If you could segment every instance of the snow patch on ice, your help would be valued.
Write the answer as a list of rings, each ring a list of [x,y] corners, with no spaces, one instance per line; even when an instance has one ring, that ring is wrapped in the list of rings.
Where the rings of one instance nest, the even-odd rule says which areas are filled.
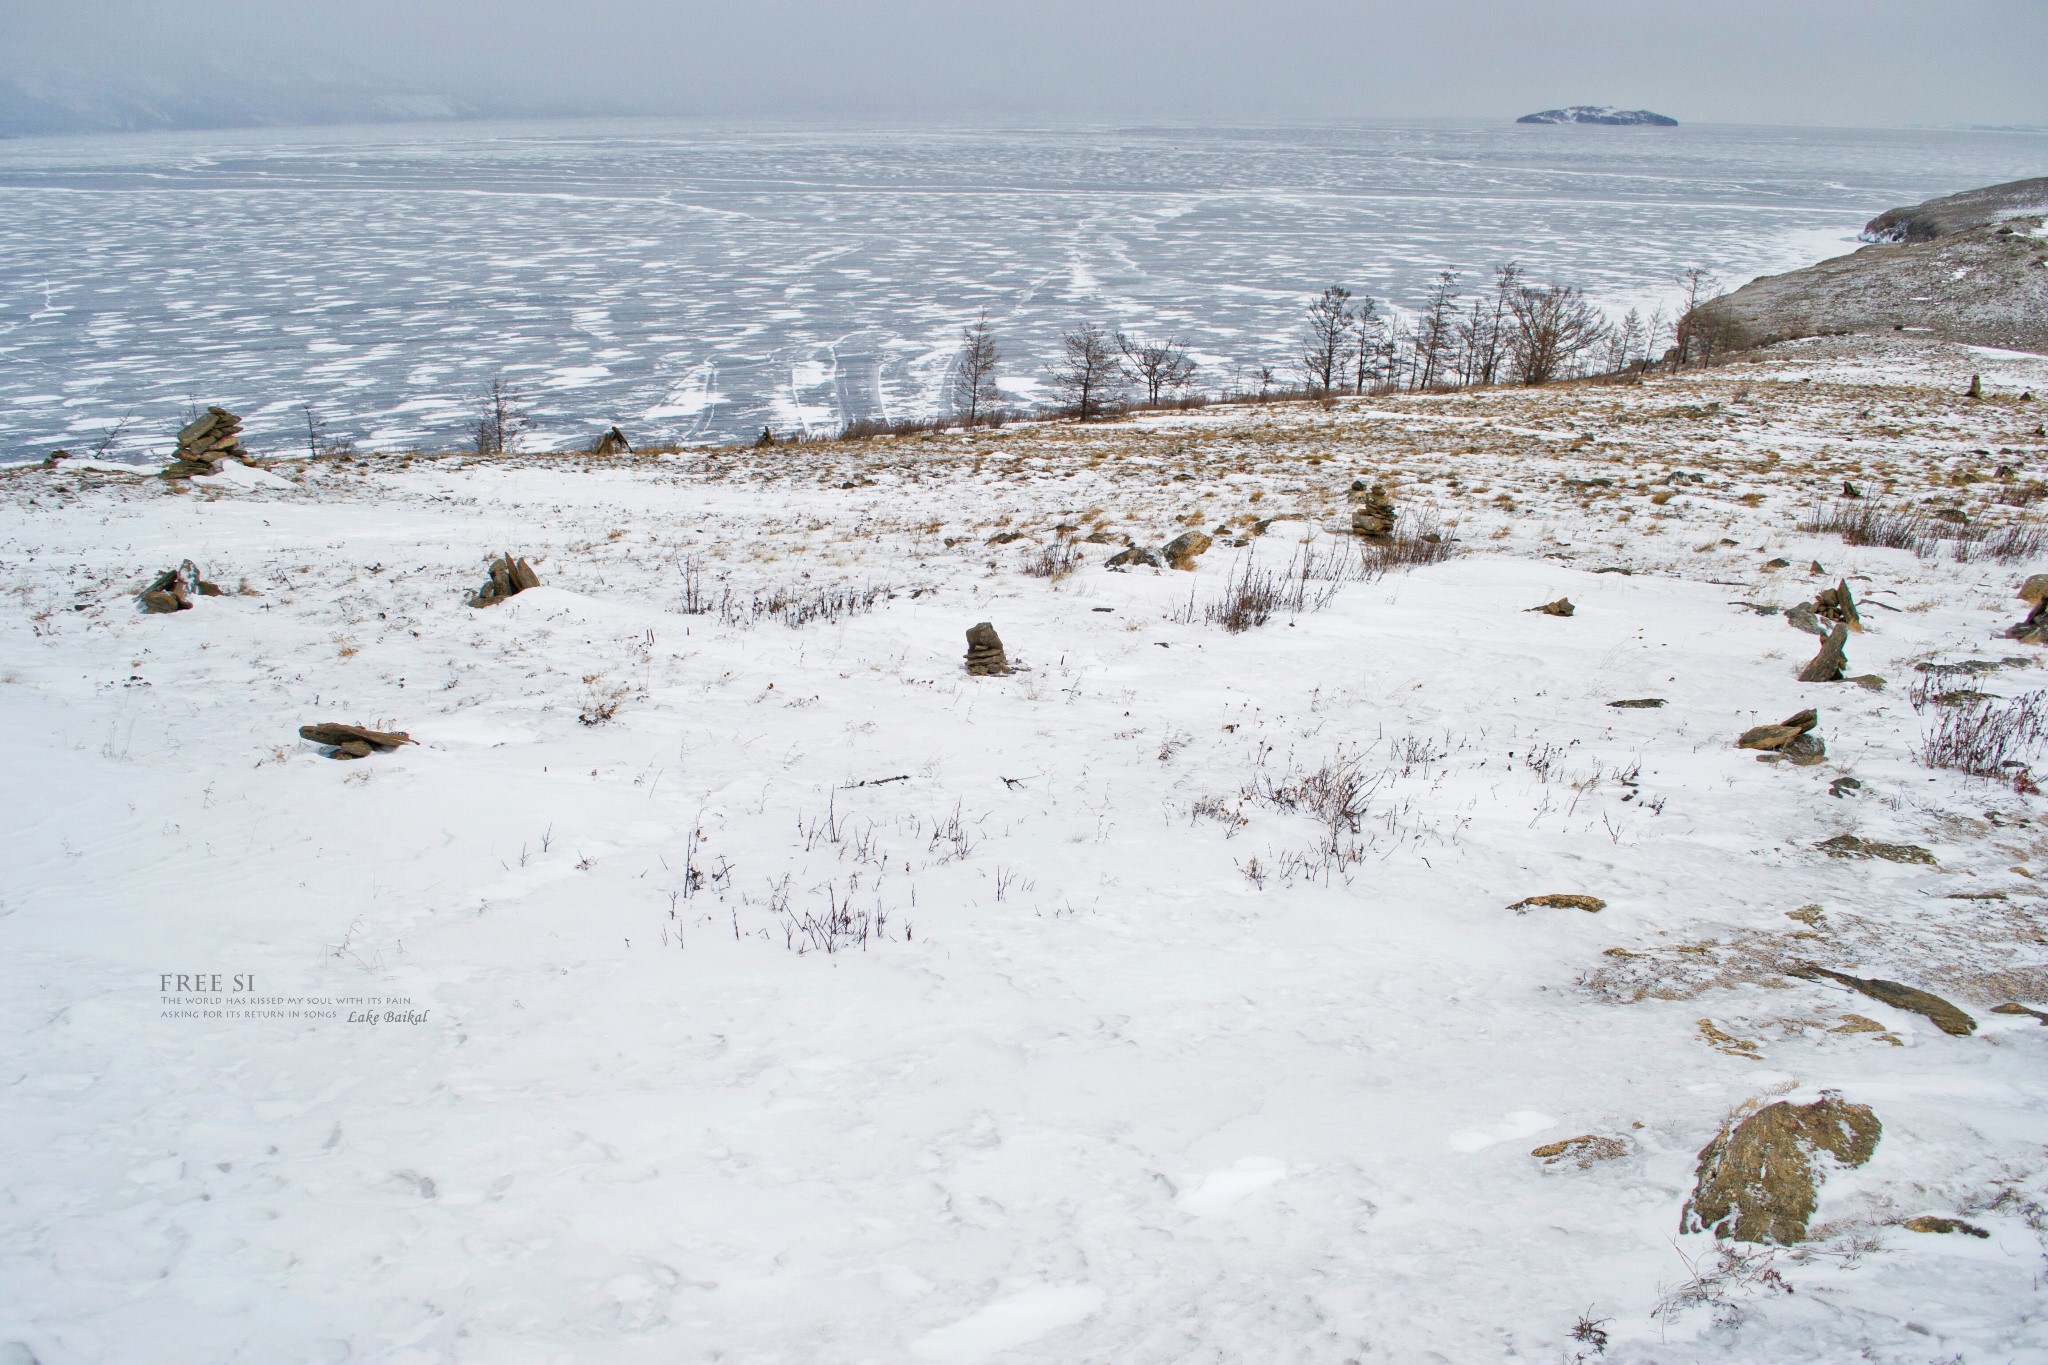
[[[976,1362],[1080,1322],[1098,1312],[1106,1299],[1103,1291],[1091,1285],[1045,1285],[1009,1295],[956,1322],[925,1334],[910,1345],[911,1354],[919,1359],[941,1362]]]
[[[1277,1183],[1288,1175],[1288,1167],[1282,1162],[1271,1158],[1251,1157],[1240,1160],[1231,1168],[1207,1173],[1197,1187],[1181,1195],[1176,1201],[1179,1207],[1197,1217],[1208,1217],[1227,1212],[1248,1197]]]

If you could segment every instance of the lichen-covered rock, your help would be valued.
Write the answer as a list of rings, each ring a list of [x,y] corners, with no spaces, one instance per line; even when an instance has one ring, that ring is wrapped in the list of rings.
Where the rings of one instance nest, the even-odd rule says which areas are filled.
[[[1161,564],[1158,554],[1150,548],[1134,544],[1105,560],[1105,567],[1115,570],[1124,570],[1134,567],[1146,567],[1159,568]]]
[[[1531,1150],[1531,1155],[1549,1166],[1573,1165],[1580,1169],[1586,1169],[1599,1162],[1618,1159],[1629,1154],[1631,1146],[1627,1139],[1604,1135],[1584,1134],[1579,1136],[1539,1146]]]
[[[1524,913],[1531,908],[1558,908],[1577,909],[1596,914],[1605,908],[1606,902],[1600,898],[1576,893],[1554,893],[1527,897],[1512,904],[1508,908],[1519,913]]]
[[[1855,859],[1872,858],[1907,864],[1936,865],[1937,860],[1930,851],[1921,846],[1866,840],[1854,835],[1843,834],[1820,842],[1815,846],[1832,857]]]
[[[1822,978],[1843,984],[1867,996],[1897,1008],[1925,1016],[1944,1032],[1953,1036],[1969,1036],[1977,1030],[1976,1022],[1962,1010],[1938,996],[1893,980],[1878,978],[1862,978],[1814,966],[1796,969],[1792,974],[1810,979]]]
[[[1795,740],[1813,730],[1818,722],[1818,711],[1808,708],[1776,724],[1753,727],[1742,734],[1735,743],[1737,748],[1779,752]]]
[[[392,750],[404,745],[417,743],[405,732],[385,732],[342,723],[318,723],[299,727],[299,736],[309,742],[330,747],[329,758],[352,759],[365,757],[375,750]]]
[[[1829,1092],[1810,1104],[1798,1106],[1782,1100],[1763,1107],[1723,1130],[1699,1152],[1695,1189],[1682,1210],[1680,1232],[1710,1231],[1723,1239],[1792,1245],[1805,1240],[1824,1169],[1817,1158],[1824,1153],[1843,1167],[1860,1167],[1872,1157],[1883,1128],[1873,1110]]]
[[[1184,571],[1192,571],[1198,557],[1212,545],[1212,537],[1198,530],[1191,530],[1176,537],[1161,548],[1160,555],[1168,568]]]

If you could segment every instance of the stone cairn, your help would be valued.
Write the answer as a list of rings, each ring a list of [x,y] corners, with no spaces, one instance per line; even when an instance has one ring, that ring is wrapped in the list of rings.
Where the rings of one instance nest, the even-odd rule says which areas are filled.
[[[167,613],[191,609],[199,596],[220,596],[222,591],[216,584],[202,579],[196,566],[189,559],[157,576],[137,597],[143,611],[151,613]]]
[[[1008,675],[1014,670],[1007,660],[1003,644],[991,623],[983,622],[970,627],[967,632],[966,671],[972,676]]]
[[[222,408],[212,405],[197,419],[180,430],[177,436],[178,445],[170,464],[163,472],[164,478],[177,479],[216,474],[224,460],[246,461],[246,455],[239,443],[240,418]]]
[[[1820,590],[1814,601],[1812,610],[1817,617],[1828,622],[1844,625],[1851,631],[1860,633],[1863,628],[1859,612],[1845,578],[1834,588]]]
[[[343,760],[366,757],[374,751],[392,751],[403,745],[417,743],[405,732],[383,732],[352,725],[333,723],[322,723],[301,726],[298,731],[301,738],[316,744],[328,747],[328,758]]]
[[[469,600],[469,605],[480,608],[493,605],[529,588],[537,587],[541,584],[537,574],[523,558],[516,559],[507,552],[491,563],[489,578]]]
[[[1350,491],[1350,500],[1354,504],[1351,528],[1353,534],[1369,541],[1385,542],[1393,540],[1397,513],[1382,483],[1376,482],[1368,486],[1361,480],[1355,480]]]

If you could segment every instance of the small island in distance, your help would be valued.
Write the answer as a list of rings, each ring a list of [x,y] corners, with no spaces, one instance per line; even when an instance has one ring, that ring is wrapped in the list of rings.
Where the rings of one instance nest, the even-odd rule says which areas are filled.
[[[1622,110],[1612,106],[1575,105],[1563,108],[1547,110],[1523,116],[1515,121],[1521,124],[1587,124],[1617,126],[1649,126],[1672,127],[1678,126],[1676,119],[1646,110]]]

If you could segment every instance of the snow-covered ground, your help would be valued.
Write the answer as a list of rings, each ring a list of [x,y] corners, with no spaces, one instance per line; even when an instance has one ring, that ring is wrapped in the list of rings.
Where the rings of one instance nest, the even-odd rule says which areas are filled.
[[[1124,423],[624,459],[404,457],[285,464],[176,487],[110,470],[17,470],[0,478],[0,731],[7,753],[0,914],[7,1062],[0,1092],[0,1360],[22,1362],[1555,1361],[1596,1356],[1634,1361],[2048,1362],[2048,1028],[1990,1006],[2048,1003],[2042,799],[1917,763],[1916,662],[2021,659],[1974,684],[2010,696],[2036,687],[2041,650],[1999,638],[2030,563],[1954,562],[1795,530],[1840,484],[2005,523],[2048,468],[2048,360],[1920,345],[1823,343],[1649,385],[1212,410]],[[1762,1254],[1785,1288],[1678,1229],[1698,1150],[1743,1100],[1830,1089],[1874,1108],[1885,1127],[1873,1162],[1828,1176],[1810,1244]],[[1345,552],[1346,493],[1361,476],[1456,538],[1448,561],[1336,585],[1329,603],[1235,635],[1201,621],[1235,567]],[[1849,664],[1886,687],[1794,682],[1816,641],[1743,603],[1792,606],[1842,577],[1865,605]],[[1974,1038],[1783,970],[1800,959],[1937,990],[1978,1019]],[[1796,769],[1732,747],[1741,729],[1818,706],[1828,762]],[[1189,525],[1230,528],[1191,573],[1103,568],[1124,533],[1155,545]],[[404,728],[418,745],[338,763],[295,738],[313,720]],[[131,594],[188,555],[226,591],[172,616],[139,615]],[[530,559],[544,586],[482,611],[463,600],[501,549]],[[1356,825],[1287,808],[1308,775],[1359,776]],[[1935,866],[1831,859],[1814,846],[1840,833],[1928,847]],[[963,631],[986,619],[1028,672],[966,677]],[[1547,1166],[1530,1149],[1585,1133],[1619,1139],[1617,1159]],[[1023,567],[1061,537],[1081,538],[1080,569],[1051,581]],[[1967,1217],[1989,1238],[1904,1231],[1923,1213]],[[1508,907],[1553,892],[1599,896],[1602,911]],[[1527,610],[1566,594],[1568,620]]]

